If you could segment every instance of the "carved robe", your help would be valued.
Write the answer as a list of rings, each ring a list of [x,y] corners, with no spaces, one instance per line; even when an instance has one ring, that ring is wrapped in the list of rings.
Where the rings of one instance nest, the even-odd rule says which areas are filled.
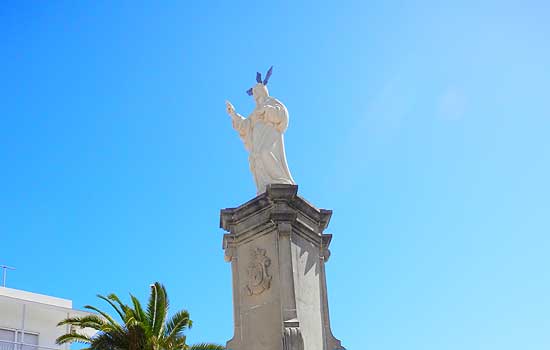
[[[283,134],[286,130],[288,126],[288,112],[285,106],[281,102],[274,98],[267,96],[261,104],[257,106],[250,116],[246,119],[238,115],[233,120],[233,128],[238,131],[239,135],[245,144],[245,148],[249,151],[249,163],[257,188],[258,194],[265,192],[267,184],[295,184],[289,171],[285,155]]]

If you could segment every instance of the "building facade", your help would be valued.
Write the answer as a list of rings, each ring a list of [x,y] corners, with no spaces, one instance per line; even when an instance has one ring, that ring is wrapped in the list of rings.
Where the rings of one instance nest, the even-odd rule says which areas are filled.
[[[10,288],[0,287],[0,350],[62,350],[69,349],[68,345],[59,346],[55,343],[56,338],[70,331],[69,326],[56,326],[59,322],[68,317],[83,316],[90,313],[72,309],[72,301]]]

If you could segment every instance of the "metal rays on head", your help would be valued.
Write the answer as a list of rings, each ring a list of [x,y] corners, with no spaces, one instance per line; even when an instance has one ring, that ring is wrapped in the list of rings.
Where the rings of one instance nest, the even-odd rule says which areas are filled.
[[[262,82],[262,77],[261,73],[257,72],[256,75],[256,82],[265,85],[267,85],[272,73],[273,66],[271,66],[267,72],[265,77]],[[250,89],[246,91],[249,96],[252,96],[253,94],[253,88],[250,88]]]

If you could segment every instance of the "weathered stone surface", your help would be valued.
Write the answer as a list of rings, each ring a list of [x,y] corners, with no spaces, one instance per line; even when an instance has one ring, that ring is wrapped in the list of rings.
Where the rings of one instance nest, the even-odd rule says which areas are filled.
[[[297,185],[270,184],[265,192],[237,208],[222,209],[221,213],[220,226],[227,231],[223,239],[226,260],[232,263],[234,316],[235,328],[233,338],[226,344],[229,350],[328,350],[343,349],[339,341],[332,334],[330,326],[324,265],[330,255],[329,246],[332,235],[322,233],[329,223],[332,212],[328,210],[318,209],[297,195]]]

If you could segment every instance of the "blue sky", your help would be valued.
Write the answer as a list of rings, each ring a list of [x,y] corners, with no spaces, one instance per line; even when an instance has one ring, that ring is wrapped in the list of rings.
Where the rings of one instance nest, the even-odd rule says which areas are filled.
[[[251,2],[3,1],[0,8],[1,64],[0,105],[0,262],[18,267],[8,277],[8,286],[73,299],[76,307],[98,303],[95,293],[147,296],[149,283],[159,280],[167,286],[174,309],[187,308],[195,322],[189,340],[224,342],[232,336],[231,267],[223,261],[219,209],[241,204],[256,194],[245,152],[225,113],[224,100],[229,99],[243,115],[251,111],[254,103],[244,92],[253,85],[255,72],[275,65],[269,91],[288,106],[291,124],[285,137],[288,161],[301,195],[318,207],[335,210],[328,232],[333,233],[332,256],[327,266],[330,308],[334,333],[348,349],[428,350],[481,349],[540,350],[550,347],[550,143],[548,139],[550,127],[550,6],[545,1],[427,1]]]

